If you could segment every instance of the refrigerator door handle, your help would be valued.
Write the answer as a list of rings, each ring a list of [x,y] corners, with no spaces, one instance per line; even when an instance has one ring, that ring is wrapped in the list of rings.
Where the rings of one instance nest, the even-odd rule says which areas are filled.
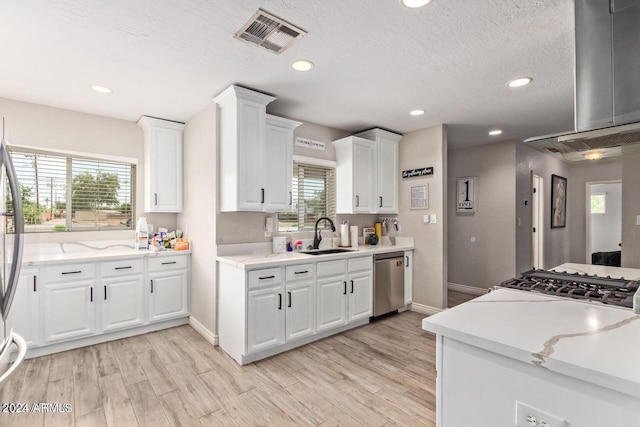
[[[7,149],[6,142],[4,139],[0,143],[0,165],[5,167],[13,205],[13,211],[15,242],[14,241],[12,261],[10,272],[7,282],[6,291],[2,298],[0,310],[3,320],[8,319],[9,310],[16,290],[19,277],[22,260],[23,244],[24,222],[21,195],[17,176]]]
[[[0,377],[0,388],[3,383],[8,380],[8,379],[18,367],[24,359],[27,349],[27,345],[23,338],[19,335],[14,332],[11,332],[10,339],[7,343],[9,348],[11,341],[15,343],[18,348],[18,353],[15,360],[11,365]]]

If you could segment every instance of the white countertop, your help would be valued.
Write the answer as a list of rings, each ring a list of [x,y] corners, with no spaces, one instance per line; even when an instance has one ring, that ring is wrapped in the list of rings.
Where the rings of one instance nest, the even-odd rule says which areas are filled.
[[[35,243],[25,244],[23,252],[22,263],[23,267],[52,264],[57,264],[63,262],[95,261],[124,258],[167,256],[182,254],[187,254],[191,251],[183,251],[167,250],[155,252],[148,250],[138,250],[134,249],[133,243],[129,241],[89,241],[85,242],[47,243]]]
[[[640,316],[627,309],[522,291],[507,289],[498,289],[468,302],[423,319],[422,326],[425,330],[552,371],[589,382],[640,398]]]
[[[321,261],[333,259],[348,258],[370,255],[389,252],[413,250],[413,239],[407,239],[407,241],[398,241],[396,245],[361,245],[355,250],[333,254],[317,255],[311,255],[299,252],[288,252],[276,254],[262,250],[254,253],[250,253],[235,255],[218,256],[216,260],[222,263],[249,270],[254,269],[297,264],[313,261]]]

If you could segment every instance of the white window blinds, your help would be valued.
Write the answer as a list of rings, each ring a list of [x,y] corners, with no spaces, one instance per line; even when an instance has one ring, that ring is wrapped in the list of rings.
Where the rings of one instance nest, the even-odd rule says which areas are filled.
[[[25,232],[39,232],[93,230],[131,229],[134,215],[132,207],[136,205],[134,199],[135,165],[127,163],[115,162],[13,147],[10,152],[21,188],[25,222]]]
[[[279,231],[290,231],[313,230],[316,222],[320,217],[326,216],[335,221],[335,169],[325,167],[294,162],[293,173],[293,211],[278,214]]]

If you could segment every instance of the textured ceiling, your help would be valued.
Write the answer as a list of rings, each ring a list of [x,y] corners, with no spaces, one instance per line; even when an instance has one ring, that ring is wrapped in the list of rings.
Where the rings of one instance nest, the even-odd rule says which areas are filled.
[[[0,14],[0,36],[3,41],[0,71],[0,97],[30,102],[135,121],[143,114],[180,121],[188,120],[233,82],[278,96],[269,107],[270,112],[354,132],[376,126],[404,133],[442,123],[449,125],[449,146],[456,147],[494,141],[486,132],[497,127],[505,131],[498,139],[519,139],[573,129],[573,74],[574,38],[573,0],[434,0],[430,5],[416,10],[403,7],[398,0],[132,0],[4,0]],[[306,30],[309,34],[280,56],[248,45],[231,37],[259,7]],[[313,61],[316,67],[306,74],[292,71],[289,64],[298,58]],[[506,81],[519,76],[533,76],[533,84],[519,89],[508,89]],[[88,89],[91,84],[100,84],[114,89],[111,95],[98,94]],[[428,113],[418,117],[408,116],[409,109],[424,108]]]

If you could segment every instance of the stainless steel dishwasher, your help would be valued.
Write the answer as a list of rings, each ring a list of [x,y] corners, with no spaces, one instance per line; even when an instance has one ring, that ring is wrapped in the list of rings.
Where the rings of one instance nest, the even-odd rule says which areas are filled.
[[[373,315],[374,317],[382,315],[404,307],[404,252],[394,252],[392,253],[379,254],[374,256],[374,268]]]

